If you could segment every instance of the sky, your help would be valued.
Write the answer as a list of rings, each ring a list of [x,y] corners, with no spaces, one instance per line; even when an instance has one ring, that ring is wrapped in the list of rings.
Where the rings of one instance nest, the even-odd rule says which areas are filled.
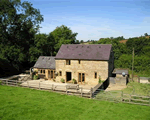
[[[143,35],[146,33],[150,34],[150,0],[21,0],[23,3],[23,1],[27,1],[32,3],[34,8],[39,9],[44,18],[44,21],[39,25],[43,28],[40,28],[40,33],[44,33],[48,34],[51,32],[58,26],[64,25],[71,29],[74,33],[78,33],[77,37],[75,38],[78,40],[85,40],[83,41],[92,40],[98,40],[101,38],[114,37],[123,36],[127,39],[131,37],[137,37]]]

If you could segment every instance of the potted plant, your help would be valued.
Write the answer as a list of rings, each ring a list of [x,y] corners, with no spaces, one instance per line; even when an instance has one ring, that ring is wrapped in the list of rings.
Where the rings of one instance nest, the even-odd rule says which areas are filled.
[[[36,80],[38,80],[39,79],[39,75],[34,75],[33,79]]]
[[[61,77],[61,82],[64,83],[65,83],[65,80],[62,78]]]
[[[77,81],[74,79],[72,79],[73,84],[77,84]]]

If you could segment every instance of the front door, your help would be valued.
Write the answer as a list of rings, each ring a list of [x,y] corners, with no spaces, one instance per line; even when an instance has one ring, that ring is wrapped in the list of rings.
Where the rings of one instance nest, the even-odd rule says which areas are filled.
[[[72,79],[71,73],[72,72],[66,72],[66,82],[71,82],[71,77]]]

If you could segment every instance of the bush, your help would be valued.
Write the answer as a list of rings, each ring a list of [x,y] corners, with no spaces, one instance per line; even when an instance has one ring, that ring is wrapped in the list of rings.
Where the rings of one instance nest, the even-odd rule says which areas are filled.
[[[148,78],[148,82],[150,82],[150,78]]]
[[[36,80],[38,80],[39,79],[39,75],[34,75],[33,79]]]
[[[73,84],[77,84],[77,82],[74,78],[72,81],[73,81]]]
[[[97,83],[102,83],[101,78],[100,76],[99,78],[99,82]]]
[[[54,82],[57,80],[53,79]]]
[[[62,78],[61,77],[61,82],[64,83],[65,83],[65,80]]]

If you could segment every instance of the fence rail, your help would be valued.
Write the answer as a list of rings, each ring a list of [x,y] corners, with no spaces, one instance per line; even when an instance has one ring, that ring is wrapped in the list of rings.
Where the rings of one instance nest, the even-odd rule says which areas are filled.
[[[69,95],[75,95],[79,96],[84,97],[92,98],[93,90],[93,88],[89,89],[87,89],[80,87],[77,85],[64,85],[48,84],[40,82],[38,83],[34,83],[27,81],[22,81],[12,80],[4,79],[0,79],[1,83],[1,85],[15,86],[26,87],[33,89],[46,90],[53,91]]]
[[[114,94],[116,91],[114,91],[114,93],[111,91],[104,91],[102,92],[95,97],[96,100],[102,100],[116,102],[120,102],[134,104],[143,105],[150,106],[150,96],[144,96],[133,94],[127,94],[122,92],[124,91],[118,91],[118,93]]]

